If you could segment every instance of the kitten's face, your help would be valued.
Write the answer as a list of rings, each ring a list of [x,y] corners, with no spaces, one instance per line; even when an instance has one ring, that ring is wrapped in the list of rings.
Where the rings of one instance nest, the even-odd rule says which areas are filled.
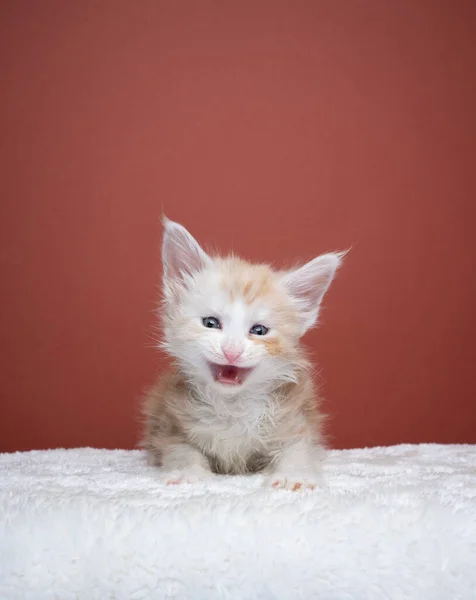
[[[269,267],[250,265],[237,259],[214,260],[201,272],[196,273],[185,289],[177,291],[177,303],[169,306],[170,316],[166,329],[166,337],[168,350],[194,373],[223,390],[232,393],[242,386],[267,380],[292,378],[293,373],[292,362],[297,359],[296,348],[299,336],[299,318],[291,300],[286,293],[277,275]]]
[[[300,337],[316,320],[319,303],[338,265],[339,256],[334,254],[326,255],[295,271],[284,273],[276,272],[266,265],[253,265],[236,258],[214,259],[206,255],[191,235],[180,225],[166,220],[163,249],[165,301],[164,305],[165,347],[170,354],[177,359],[189,377],[210,384],[222,393],[233,394],[245,387],[281,381],[292,381],[300,358],[298,347]]]

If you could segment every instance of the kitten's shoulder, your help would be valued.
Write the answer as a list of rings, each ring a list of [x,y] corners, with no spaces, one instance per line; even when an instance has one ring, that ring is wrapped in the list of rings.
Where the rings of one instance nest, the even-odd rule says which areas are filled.
[[[166,400],[170,398],[176,398],[180,396],[185,396],[187,389],[185,380],[180,372],[173,370],[162,372],[145,393],[143,401],[143,412],[148,416],[153,412],[161,408],[165,408]]]
[[[155,444],[157,436],[163,437],[178,434],[181,430],[180,424],[175,411],[185,403],[187,389],[185,380],[178,371],[169,371],[163,373],[158,376],[154,384],[145,392],[142,402],[142,411],[144,426],[144,431],[141,446],[150,450]]]
[[[278,402],[283,405],[294,406],[300,410],[311,405],[314,406],[318,399],[316,386],[312,376],[309,364],[307,364],[302,368],[298,369],[296,373],[296,380],[281,385],[276,391]]]
[[[294,427],[298,432],[301,428],[303,418],[313,433],[319,441],[322,441],[323,435],[323,423],[325,419],[325,415],[320,411],[321,399],[308,362],[304,367],[298,371],[296,382],[285,384],[278,390],[278,403],[282,408],[284,420],[291,431]]]

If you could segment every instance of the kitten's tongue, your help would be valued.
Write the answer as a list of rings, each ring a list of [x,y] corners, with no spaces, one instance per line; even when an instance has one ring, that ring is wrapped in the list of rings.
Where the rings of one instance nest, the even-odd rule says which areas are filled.
[[[217,382],[224,384],[231,385],[238,385],[242,384],[245,377],[251,369],[247,368],[243,368],[235,366],[229,365],[223,365],[213,364],[211,365],[214,378]]]

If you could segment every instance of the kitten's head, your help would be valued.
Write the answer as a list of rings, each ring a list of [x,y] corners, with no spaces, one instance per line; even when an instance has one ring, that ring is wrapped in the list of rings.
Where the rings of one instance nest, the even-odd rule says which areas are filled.
[[[162,307],[164,324],[164,347],[180,364],[182,369],[189,377],[209,384],[224,393],[233,394],[247,386],[294,380],[297,367],[303,362],[298,340],[317,320],[320,303],[332,280],[342,258],[342,254],[336,253],[325,254],[294,270],[279,273],[266,265],[251,264],[235,257],[225,258],[213,258],[206,254],[186,229],[177,223],[164,219],[164,233],[162,254],[164,273],[163,280],[164,302]]]

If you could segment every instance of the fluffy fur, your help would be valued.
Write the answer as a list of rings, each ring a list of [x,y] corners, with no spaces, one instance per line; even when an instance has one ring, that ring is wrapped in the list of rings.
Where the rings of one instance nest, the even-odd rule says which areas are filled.
[[[163,301],[161,309],[164,336],[162,346],[175,361],[176,370],[161,377],[148,393],[145,404],[146,424],[143,444],[155,464],[162,467],[162,474],[167,484],[191,482],[221,474],[239,474],[262,471],[268,474],[265,484],[295,490],[316,487],[322,446],[321,417],[308,363],[300,343],[301,336],[316,323],[320,304],[342,259],[342,253],[332,253],[321,256],[301,267],[290,271],[275,271],[270,266],[251,264],[235,257],[211,258],[184,227],[166,219],[164,223],[163,258]]]

